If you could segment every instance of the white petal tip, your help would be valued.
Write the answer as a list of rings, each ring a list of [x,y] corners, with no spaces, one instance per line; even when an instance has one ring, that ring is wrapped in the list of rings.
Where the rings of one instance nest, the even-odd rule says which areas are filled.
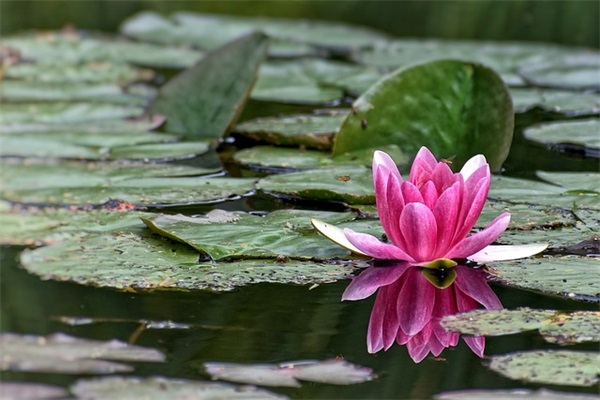
[[[311,223],[316,230],[328,239],[352,252],[360,255],[367,256],[367,255],[354,246],[346,237],[342,229],[339,228],[316,219],[311,219]]]
[[[540,244],[518,245],[491,245],[468,257],[469,260],[481,263],[497,261],[504,261],[530,257],[543,251],[547,248],[549,244],[545,243]]]

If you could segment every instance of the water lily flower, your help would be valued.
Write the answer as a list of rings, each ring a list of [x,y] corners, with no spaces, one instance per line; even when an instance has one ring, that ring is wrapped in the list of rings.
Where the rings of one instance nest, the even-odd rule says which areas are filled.
[[[467,311],[480,304],[487,308],[499,308],[501,304],[480,273],[465,266],[467,261],[479,263],[528,257],[544,250],[547,244],[519,246],[498,246],[492,245],[506,229],[510,221],[510,213],[500,214],[482,230],[469,236],[485,204],[491,181],[490,168],[483,155],[477,155],[468,160],[459,173],[453,173],[447,163],[438,161],[426,147],[421,147],[413,162],[408,180],[404,180],[390,156],[377,150],[373,159],[373,173],[376,202],[380,220],[388,240],[384,242],[369,234],[356,232],[347,228],[343,230],[314,219],[312,223],[323,235],[355,253],[389,263],[376,262],[354,279],[343,294],[343,300],[357,300],[366,298],[379,290],[372,313],[367,345],[370,353],[389,348],[395,340],[400,344],[429,343],[419,350],[408,351],[415,360],[421,359],[423,349],[437,353],[441,344],[454,343],[454,336],[443,336],[436,327],[427,328],[439,313]],[[469,340],[471,348],[482,349],[474,352],[481,355],[483,350],[482,343]]]

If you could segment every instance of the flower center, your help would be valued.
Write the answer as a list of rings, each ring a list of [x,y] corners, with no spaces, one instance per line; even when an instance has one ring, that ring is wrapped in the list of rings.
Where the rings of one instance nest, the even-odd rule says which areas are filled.
[[[456,273],[453,268],[458,264],[453,260],[445,258],[440,258],[421,266],[422,272],[426,279],[436,287],[442,289],[449,287],[454,281],[456,277]]]

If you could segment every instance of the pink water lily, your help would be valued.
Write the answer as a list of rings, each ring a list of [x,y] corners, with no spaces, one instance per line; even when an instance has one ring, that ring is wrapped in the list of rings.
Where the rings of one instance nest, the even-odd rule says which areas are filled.
[[[485,204],[491,181],[490,169],[483,155],[476,155],[468,161],[458,173],[453,173],[447,163],[438,161],[426,147],[422,147],[414,160],[408,180],[404,180],[392,159],[384,152],[376,151],[373,160],[373,174],[377,211],[388,241],[382,242],[377,237],[347,229],[342,230],[317,220],[312,221],[314,227],[331,240],[356,253],[378,260],[354,279],[343,294],[343,300],[361,300],[378,291],[369,326],[368,347],[370,352],[388,349],[395,341],[408,346],[411,357],[418,362],[430,351],[435,355],[445,347],[456,344],[458,336],[440,332],[439,320],[444,314],[472,310],[479,304],[487,308],[501,308],[501,303],[487,284],[480,270],[476,271],[465,266],[467,261],[482,262],[514,259],[531,256],[545,249],[548,245],[504,246],[492,245],[506,229],[510,221],[510,213],[500,214],[481,231],[470,234]],[[478,355],[483,353],[483,337],[466,341]]]

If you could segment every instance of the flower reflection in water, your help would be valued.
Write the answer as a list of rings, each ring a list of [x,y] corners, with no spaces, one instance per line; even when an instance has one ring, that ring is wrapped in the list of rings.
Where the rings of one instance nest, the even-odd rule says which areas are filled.
[[[439,162],[426,147],[422,147],[413,162],[408,180],[404,180],[392,159],[384,152],[376,151],[373,160],[373,178],[377,208],[380,220],[389,242],[383,242],[374,236],[349,229],[340,229],[317,220],[312,220],[313,225],[326,237],[357,254],[373,258],[375,263],[353,279],[343,295],[343,300],[360,300],[378,292],[370,319],[367,343],[370,353],[388,349],[395,342],[406,345],[413,360],[418,363],[430,352],[437,357],[445,347],[456,346],[459,334],[446,332],[438,322],[443,316],[472,310],[481,305],[489,310],[502,308],[500,301],[488,285],[483,270],[466,267],[467,261],[480,263],[528,257],[544,250],[547,245],[507,246],[492,245],[505,230],[510,222],[510,213],[503,213],[497,217],[483,230],[470,234],[484,206],[491,182],[490,169],[484,155],[476,155],[466,162],[460,172],[454,174],[446,162]],[[465,337],[467,344],[479,356],[483,356],[484,338]]]

